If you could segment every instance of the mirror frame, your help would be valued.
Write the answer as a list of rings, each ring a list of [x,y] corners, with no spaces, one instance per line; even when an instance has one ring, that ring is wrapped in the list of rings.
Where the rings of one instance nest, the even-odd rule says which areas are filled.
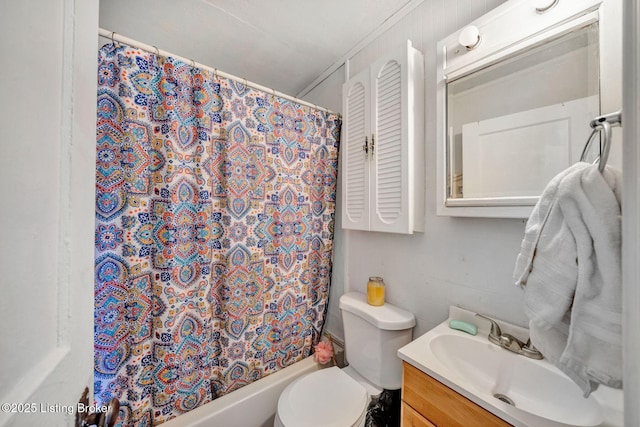
[[[600,78],[600,97],[601,113],[621,109],[622,91],[621,83],[622,55],[622,33],[619,25],[605,25],[609,22],[621,22],[621,0],[590,0],[584,1],[560,0],[556,6],[543,13],[536,12],[535,3],[529,0],[510,0],[469,24],[478,27],[481,39],[477,47],[469,50],[458,43],[460,29],[437,43],[436,131],[437,215],[444,216],[509,218],[528,218],[539,197],[512,197],[469,199],[448,199],[447,190],[448,161],[447,156],[447,98],[446,83],[513,56],[550,38],[555,38],[594,22],[599,22]]]

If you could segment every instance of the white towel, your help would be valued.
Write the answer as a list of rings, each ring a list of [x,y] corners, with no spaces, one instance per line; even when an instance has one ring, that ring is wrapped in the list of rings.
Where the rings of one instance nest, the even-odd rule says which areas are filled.
[[[530,333],[532,342],[546,357],[576,382],[587,396],[601,384],[622,388],[621,314],[621,173],[607,166],[601,175],[596,166],[579,162],[556,176],[544,191],[528,222],[514,273],[516,284],[525,286],[525,312],[530,320]]]

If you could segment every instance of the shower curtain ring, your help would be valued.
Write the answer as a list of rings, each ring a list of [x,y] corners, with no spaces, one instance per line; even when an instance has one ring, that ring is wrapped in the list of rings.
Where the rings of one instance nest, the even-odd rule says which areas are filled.
[[[111,38],[112,44],[115,48],[115,42],[114,37],[116,33],[115,32],[114,30],[111,35]]]
[[[155,50],[156,55],[159,56],[160,56],[159,50],[156,46],[152,46]]]
[[[196,64],[194,60],[192,58],[191,60],[191,64],[192,68],[196,68]]]

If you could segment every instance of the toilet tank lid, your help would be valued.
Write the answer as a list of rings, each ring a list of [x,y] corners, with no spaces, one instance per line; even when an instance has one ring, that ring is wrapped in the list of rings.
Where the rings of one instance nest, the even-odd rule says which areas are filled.
[[[339,305],[340,309],[354,314],[364,319],[378,328],[385,330],[398,330],[409,329],[415,326],[415,318],[414,314],[388,303],[381,306],[372,306],[367,303],[367,298],[365,294],[358,292],[349,292],[341,296]]]

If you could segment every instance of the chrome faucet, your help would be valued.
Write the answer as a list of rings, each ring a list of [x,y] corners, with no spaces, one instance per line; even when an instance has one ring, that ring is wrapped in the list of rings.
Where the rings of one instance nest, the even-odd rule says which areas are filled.
[[[503,334],[497,322],[486,316],[479,314],[475,314],[475,316],[482,318],[490,322],[491,326],[490,332],[487,339],[492,343],[512,352],[534,359],[543,359],[543,355],[532,345],[530,338],[525,343],[517,338],[510,334]]]

